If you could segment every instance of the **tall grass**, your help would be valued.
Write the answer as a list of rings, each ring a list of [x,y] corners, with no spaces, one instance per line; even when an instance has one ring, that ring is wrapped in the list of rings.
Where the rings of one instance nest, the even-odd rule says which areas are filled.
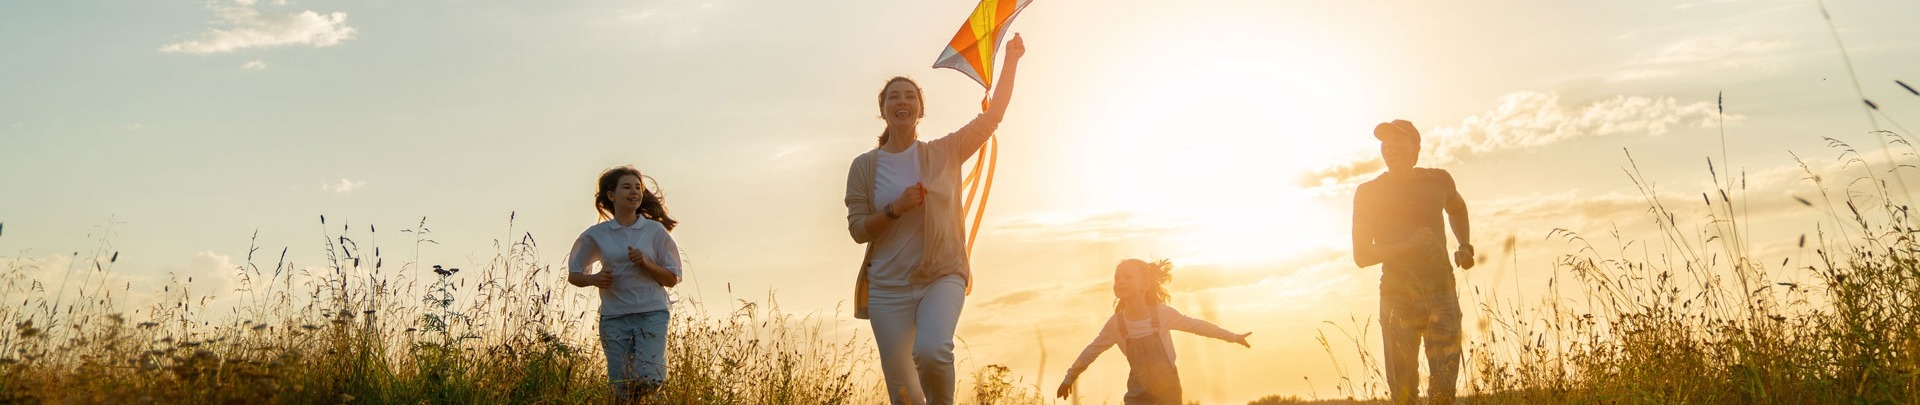
[[[9,296],[27,297],[16,306],[0,307],[0,321],[11,328],[0,332],[0,403],[32,402],[307,403],[569,403],[610,401],[591,291],[562,284],[564,272],[539,257],[532,234],[515,234],[509,217],[508,237],[495,241],[495,255],[477,270],[421,265],[419,246],[434,243],[425,221],[401,232],[414,249],[410,258],[387,263],[376,227],[332,226],[321,216],[326,261],[313,266],[287,262],[285,248],[271,269],[255,263],[259,247],[250,248],[246,262],[233,270],[240,286],[233,291],[197,291],[191,278],[173,280],[160,303],[124,312],[118,310],[134,286],[113,291],[106,276],[117,259],[104,232],[100,249],[76,260],[63,280],[32,280],[35,262],[12,260],[3,276]],[[870,341],[864,336],[842,336],[834,317],[782,313],[770,295],[764,304],[742,300],[725,314],[708,313],[705,306],[688,298],[675,303],[668,342],[669,380],[647,403],[768,404],[874,403],[884,401]],[[974,375],[977,403],[1038,403],[1038,396],[1009,380],[1004,367],[988,365]],[[217,314],[205,308],[219,296],[236,303]]]
[[[1628,240],[1615,231],[1610,250],[1572,231],[1557,230],[1551,235],[1575,246],[1578,252],[1562,255],[1555,264],[1553,282],[1575,281],[1584,293],[1579,301],[1556,299],[1554,307],[1523,312],[1482,303],[1482,314],[1501,326],[1475,341],[1470,387],[1475,391],[1518,402],[1783,403],[1914,403],[1920,400],[1920,270],[1920,244],[1910,206],[1885,181],[1886,168],[1872,165],[1844,143],[1829,139],[1850,168],[1857,169],[1860,177],[1837,189],[1805,163],[1801,165],[1820,202],[1794,196],[1805,209],[1822,209],[1827,219],[1798,240],[1801,263],[1789,259],[1774,263],[1756,256],[1745,234],[1744,178],[1729,176],[1701,199],[1709,214],[1703,226],[1686,225],[1636,167],[1628,172],[1646,199],[1657,233],[1653,241]]]
[[[1715,188],[1699,195],[1705,218],[1691,223],[1674,204],[1696,204],[1659,192],[1628,156],[1627,174],[1643,195],[1653,232],[1650,237],[1632,238],[1617,228],[1599,240],[1567,229],[1555,229],[1547,236],[1571,247],[1554,261],[1544,305],[1510,302],[1469,290],[1481,318],[1480,334],[1468,333],[1464,383],[1473,403],[1825,403],[1920,404],[1920,223],[1907,196],[1891,183],[1891,171],[1913,169],[1914,163],[1869,161],[1847,143],[1828,138],[1828,145],[1838,152],[1841,171],[1855,177],[1839,185],[1802,160],[1799,164],[1815,196],[1765,196],[1796,201],[1798,209],[1815,211],[1822,219],[1797,240],[1797,259],[1764,260],[1751,243],[1745,175],[1723,174],[1708,162]],[[1368,340],[1371,320],[1354,319],[1352,326],[1332,324],[1345,338],[1331,342],[1323,331],[1319,342],[1330,355],[1349,346],[1361,354],[1362,370],[1340,370],[1336,389],[1346,400],[1317,403],[1343,403],[1385,396],[1381,375]],[[1903,158],[1920,159],[1913,142],[1892,131],[1875,131],[1890,144],[1907,146]],[[1315,402],[1276,396],[1254,401],[1261,404]],[[1577,289],[1578,294],[1559,295],[1559,288]]]

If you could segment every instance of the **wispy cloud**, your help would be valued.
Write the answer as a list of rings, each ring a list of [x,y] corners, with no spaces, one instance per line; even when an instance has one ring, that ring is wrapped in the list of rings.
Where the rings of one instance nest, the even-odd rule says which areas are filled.
[[[723,7],[713,1],[661,1],[648,3],[645,7],[611,12],[616,23],[636,25],[643,29],[647,38],[659,41],[667,45],[684,45],[689,41],[700,35],[709,23],[708,18]]]
[[[1327,267],[1344,268],[1352,265],[1345,250],[1333,249],[1318,249],[1287,260],[1253,263],[1187,265],[1178,260],[1174,261],[1173,282],[1168,285],[1170,291],[1188,293],[1237,288],[1277,280],[1294,280],[1303,278],[1322,278]],[[1111,278],[1097,277],[1085,281],[1034,286],[987,298],[980,306],[984,308],[1001,307],[1016,307],[1037,301],[1058,300],[1085,300],[1091,297],[1101,300],[1111,297]],[[1103,265],[1102,269],[1111,269],[1111,265]]]
[[[268,66],[265,62],[258,60],[246,62],[242,67],[243,69],[256,70],[264,69]]]
[[[322,183],[321,189],[338,194],[345,194],[362,187],[368,183],[364,180],[353,180],[342,178],[336,182]]]
[[[1010,307],[1017,307],[1034,299],[1041,297],[1051,291],[1055,291],[1056,286],[1050,286],[1049,288],[1041,289],[1034,289],[1022,290],[1011,293],[1001,295],[987,300],[978,306],[984,308],[989,308],[1005,306]]]
[[[1581,138],[1627,135],[1661,135],[1677,127],[1703,127],[1712,125],[1719,116],[1715,104],[1707,101],[1683,103],[1672,97],[1615,96],[1575,106],[1565,104],[1556,92],[1523,91],[1503,95],[1495,109],[1464,119],[1459,125],[1423,130],[1425,141],[1422,163],[1426,165],[1442,165],[1485,155],[1538,147]],[[1327,182],[1345,183],[1377,171],[1383,166],[1375,155],[1364,158],[1340,162],[1309,173],[1303,183],[1311,185]],[[1726,121],[1738,121],[1742,116],[1729,114]]]
[[[1643,53],[1636,58],[1627,62],[1624,69],[1608,77],[1612,81],[1669,78],[1688,71],[1697,72],[1704,68],[1720,69],[1769,70],[1779,67],[1788,59],[1781,51],[1790,47],[1791,43],[1785,41],[1739,37],[1723,34],[1683,38],[1667,44],[1655,50]]]
[[[1657,206],[1684,228],[1721,226],[1729,215],[1744,224],[1798,224],[1806,218],[1810,214],[1814,221],[1839,220],[1841,213],[1849,211],[1847,198],[1856,198],[1858,204],[1872,204],[1882,200],[1881,193],[1900,194],[1883,153],[1868,151],[1853,159],[1850,153],[1837,160],[1813,157],[1811,161],[1787,163],[1755,170],[1719,168],[1718,176],[1727,176],[1717,185],[1703,167],[1698,173],[1661,176],[1648,174],[1642,180],[1653,186],[1652,195],[1638,189],[1597,193],[1569,190],[1557,193],[1514,196],[1475,203],[1476,229],[1529,229],[1540,232],[1555,227],[1589,234],[1616,230],[1643,231],[1655,224]],[[1899,179],[1907,180],[1908,189],[1920,189],[1920,172],[1905,169]],[[1877,172],[1881,181],[1863,181]],[[1521,234],[1522,239],[1542,236]],[[1723,210],[1733,207],[1731,215]],[[1727,188],[1725,196],[1718,189]],[[1908,155],[1897,159],[1913,159]]]
[[[355,29],[346,25],[346,14],[341,12],[321,13],[309,10],[286,14],[270,14],[259,11],[256,0],[236,0],[231,4],[219,2],[210,3],[209,7],[219,14],[221,27],[208,29],[196,38],[164,45],[158,49],[162,52],[206,54],[231,52],[244,49],[296,45],[308,45],[318,47],[332,46],[353,37]],[[286,4],[282,1],[275,4]]]
[[[992,226],[993,232],[1027,240],[1098,242],[1106,242],[1148,237],[1181,228],[1189,224],[1179,220],[1150,218],[1135,212],[1108,212],[1088,215],[1073,215],[1037,214],[1011,218]]]
[[[63,255],[0,257],[0,269],[6,270],[0,277],[0,302],[46,302],[69,305],[101,298],[112,298],[101,302],[121,310],[148,307],[188,292],[180,287],[192,286],[192,302],[205,314],[222,313],[237,301],[228,294],[239,284],[233,271],[237,266],[231,256],[203,250],[185,258],[173,258],[177,262],[157,267],[147,267],[151,259],[136,259],[117,251],[92,257],[79,254]]]
[[[1643,196],[1618,191],[1601,194],[1583,193],[1578,190],[1569,190],[1553,194],[1539,194],[1498,199],[1478,204],[1484,207],[1474,214],[1479,218],[1496,218],[1504,222],[1513,224],[1544,223],[1573,228],[1586,224],[1603,224],[1627,222],[1648,211],[1648,200]],[[1663,196],[1665,200],[1680,200],[1682,195],[1669,193]]]
[[[1495,152],[1536,147],[1578,138],[1623,135],[1661,135],[1678,126],[1706,127],[1712,125],[1717,115],[1714,103],[1704,101],[1684,104],[1672,97],[1644,97],[1614,96],[1576,107],[1563,104],[1558,94],[1550,92],[1517,92],[1503,96],[1494,110],[1464,120],[1459,126],[1443,128],[1434,131],[1435,138],[1432,157],[1444,163]],[[1728,120],[1735,120],[1741,117],[1729,115]]]

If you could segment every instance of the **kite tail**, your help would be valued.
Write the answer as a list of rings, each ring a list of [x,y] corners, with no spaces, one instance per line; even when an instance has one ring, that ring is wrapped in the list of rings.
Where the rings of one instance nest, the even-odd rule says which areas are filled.
[[[994,178],[996,173],[998,142],[996,136],[988,138],[988,143],[982,148],[987,150],[981,156],[984,162],[985,174],[980,194],[979,205],[975,206],[971,203],[971,191],[969,198],[969,203],[962,210],[974,210],[974,218],[969,228],[966,249],[970,258],[984,214]],[[981,167],[981,163],[977,163],[976,168]],[[977,168],[976,172],[973,177],[979,175]]]
[[[963,215],[974,210],[975,195],[980,196],[980,205],[971,226],[969,228],[966,249],[969,258],[977,235],[980,218],[984,213],[986,195],[990,190],[992,173],[995,169],[994,165],[997,161],[997,136],[989,135],[987,142],[980,147],[974,154],[978,157],[973,168],[968,174],[964,181],[968,190],[962,210]],[[990,109],[990,92],[982,97],[981,106],[983,112]],[[982,190],[981,174],[986,172],[986,191]]]
[[[983,144],[979,150],[975,152],[975,156],[980,156],[974,160],[974,166],[968,173],[963,182],[968,190],[961,210],[963,214],[971,211],[976,197],[979,193],[981,175],[985,166],[987,158],[988,144]],[[987,142],[992,142],[995,138],[990,134]]]
[[[981,184],[981,175],[989,160],[987,155],[990,144],[998,139],[993,135],[989,135],[987,143],[983,143],[973,156],[978,156],[974,161],[974,166],[968,173],[963,182],[968,190],[961,210],[963,214],[973,211],[975,197],[979,195]],[[982,105],[983,111],[987,110],[989,96],[983,95]],[[973,237],[969,236],[967,248],[969,258]],[[968,230],[970,236],[974,233],[971,226]]]

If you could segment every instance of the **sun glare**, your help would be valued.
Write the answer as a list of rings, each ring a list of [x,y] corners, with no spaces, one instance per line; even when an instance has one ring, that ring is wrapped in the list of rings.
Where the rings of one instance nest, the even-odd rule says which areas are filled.
[[[1182,255],[1186,261],[1245,262],[1281,258],[1320,247],[1344,243],[1344,208],[1301,188],[1299,179],[1310,169],[1323,166],[1371,140],[1355,129],[1367,121],[1355,95],[1368,93],[1353,72],[1314,58],[1313,53],[1250,53],[1239,43],[1196,44],[1169,37],[1170,46],[1145,47],[1159,53],[1130,68],[1114,72],[1084,112],[1091,127],[1079,142],[1085,146],[1077,174],[1091,194],[1095,210],[1133,212],[1145,217],[1170,219],[1189,225],[1176,235],[1168,235],[1164,252]]]

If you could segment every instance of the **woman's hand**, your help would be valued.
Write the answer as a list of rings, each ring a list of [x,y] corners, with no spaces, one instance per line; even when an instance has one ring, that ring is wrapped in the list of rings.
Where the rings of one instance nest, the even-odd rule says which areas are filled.
[[[1005,52],[1009,61],[1020,59],[1024,55],[1025,51],[1024,42],[1020,34],[1016,33],[1014,37],[1007,42]]]
[[[1247,340],[1247,337],[1253,333],[1249,332],[1237,335],[1229,341],[1240,344],[1244,347],[1250,348],[1250,345]]]
[[[917,183],[904,189],[898,198],[890,205],[894,216],[904,215],[921,206],[924,202],[926,190],[922,183]]]
[[[1057,397],[1063,399],[1067,398],[1072,391],[1072,387],[1073,383],[1070,381],[1063,381],[1058,388],[1056,393]]]

